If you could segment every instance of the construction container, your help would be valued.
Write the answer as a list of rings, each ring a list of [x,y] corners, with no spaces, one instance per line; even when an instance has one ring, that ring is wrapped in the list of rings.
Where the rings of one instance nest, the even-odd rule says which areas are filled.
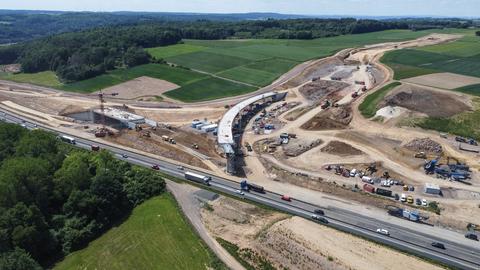
[[[427,183],[426,183],[424,188],[424,192],[428,194],[430,194],[439,195],[441,192],[441,190],[439,186],[435,184]]]
[[[364,191],[371,193],[374,193],[375,191],[375,187],[372,186],[367,184],[364,184],[363,187]]]
[[[218,124],[209,124],[211,125],[206,125],[201,127],[201,131],[206,132],[206,133],[214,131],[217,127],[218,129]]]

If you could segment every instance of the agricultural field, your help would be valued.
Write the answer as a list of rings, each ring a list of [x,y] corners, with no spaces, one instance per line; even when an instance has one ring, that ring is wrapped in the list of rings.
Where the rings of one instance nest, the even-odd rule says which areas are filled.
[[[53,268],[56,270],[69,269],[113,269],[194,269],[211,269],[218,265],[218,259],[210,252],[183,217],[172,195],[168,193],[149,200],[134,209],[130,217],[122,224],[112,229],[96,240],[91,243],[84,249],[71,254]]]
[[[480,38],[474,35],[475,30],[458,30],[458,33],[466,35],[458,41],[442,44],[413,49],[406,49],[388,52],[382,59],[382,62],[390,66],[395,72],[394,79],[402,79],[439,72],[448,72],[477,77],[480,77]]]
[[[426,35],[432,32],[448,32],[453,30],[408,31],[404,30],[391,30],[379,32],[353,35],[349,35],[311,40],[280,40],[262,39],[240,40],[185,40],[183,44],[146,49],[155,58],[162,59],[179,67],[172,67],[161,64],[149,64],[127,69],[118,69],[91,79],[69,84],[63,84],[50,72],[34,74],[0,75],[1,78],[28,82],[34,84],[43,85],[67,91],[89,93],[142,76],[147,76],[172,82],[182,87],[165,93],[168,97],[185,102],[192,102],[209,100],[244,94],[254,91],[259,88],[269,84],[296,65],[311,59],[326,57],[342,49],[392,41],[410,40]],[[472,68],[472,73],[480,70]],[[429,70],[425,74],[433,72]]]
[[[468,94],[476,96],[480,96],[480,84],[473,84],[475,85],[471,85],[463,87],[461,87],[453,90]]]

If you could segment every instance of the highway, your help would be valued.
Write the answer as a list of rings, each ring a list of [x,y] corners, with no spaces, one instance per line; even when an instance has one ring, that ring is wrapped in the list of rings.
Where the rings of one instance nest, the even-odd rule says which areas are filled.
[[[92,145],[97,145],[101,148],[110,151],[118,158],[137,165],[149,168],[153,165],[158,165],[161,172],[176,177],[183,179],[185,170],[191,171],[211,177],[210,185],[211,189],[255,202],[298,216],[311,219],[315,209],[322,209],[325,213],[325,217],[329,221],[326,225],[336,229],[350,233],[393,247],[393,248],[434,260],[458,269],[480,269],[480,246],[478,242],[471,241],[471,245],[463,243],[458,243],[444,239],[441,235],[435,236],[418,232],[395,224],[365,216],[361,214],[338,208],[325,208],[297,199],[288,202],[281,199],[281,194],[269,191],[264,193],[246,192],[242,195],[237,193],[239,183],[211,174],[184,168],[182,165],[159,160],[117,147],[100,143],[65,133],[60,133],[75,138],[77,147],[90,150]],[[14,114],[0,109],[0,120],[12,123],[21,124],[28,129],[41,128],[58,134],[58,131]],[[445,251],[431,246],[431,242],[439,242],[445,245]],[[384,228],[390,232],[390,236],[381,235],[375,231],[379,228]]]

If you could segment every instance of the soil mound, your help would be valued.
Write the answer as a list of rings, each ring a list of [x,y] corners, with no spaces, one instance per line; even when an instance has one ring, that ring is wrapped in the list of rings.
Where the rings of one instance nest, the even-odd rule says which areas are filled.
[[[335,107],[321,112],[315,116],[307,122],[301,126],[302,129],[309,130],[323,130],[342,129],[346,129],[352,119],[352,110],[350,106],[341,106],[339,107]]]
[[[340,91],[349,86],[349,84],[343,82],[335,81],[320,80],[316,80],[301,87],[299,91],[305,98],[314,102],[318,101],[322,99],[330,96],[334,93]]]
[[[328,153],[336,155],[345,156],[358,155],[362,155],[363,153],[362,151],[348,144],[338,141],[330,141],[326,146],[321,149],[321,152]]]
[[[410,110],[426,114],[431,117],[449,117],[471,109],[458,95],[443,93],[435,91],[429,90],[425,88],[407,85],[402,85],[385,98],[383,105],[379,106],[381,108],[387,106],[398,106],[406,108]]]

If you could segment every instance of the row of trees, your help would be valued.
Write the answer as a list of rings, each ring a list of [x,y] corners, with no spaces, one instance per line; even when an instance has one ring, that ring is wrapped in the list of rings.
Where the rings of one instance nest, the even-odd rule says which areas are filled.
[[[105,151],[93,153],[73,149],[68,145],[62,143],[49,133],[38,130],[30,132],[15,125],[0,123],[0,269],[40,269],[48,266],[63,256],[82,247],[128,215],[134,207],[147,199],[164,191],[166,183],[159,175],[150,170],[133,167],[128,163],[116,160],[112,155]]]

